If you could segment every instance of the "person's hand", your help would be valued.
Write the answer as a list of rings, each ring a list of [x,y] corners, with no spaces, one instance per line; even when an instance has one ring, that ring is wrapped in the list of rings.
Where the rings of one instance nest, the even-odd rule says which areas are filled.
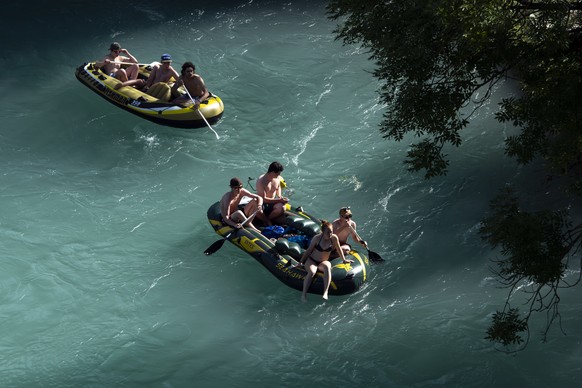
[[[282,198],[279,198],[278,202],[280,203],[284,203],[284,204],[289,202],[288,198],[284,197],[280,197]]]
[[[237,229],[241,229],[243,227],[241,223],[237,223],[234,227]]]
[[[345,264],[349,263],[353,263],[354,261],[355,260],[348,259],[344,259],[343,263]]]

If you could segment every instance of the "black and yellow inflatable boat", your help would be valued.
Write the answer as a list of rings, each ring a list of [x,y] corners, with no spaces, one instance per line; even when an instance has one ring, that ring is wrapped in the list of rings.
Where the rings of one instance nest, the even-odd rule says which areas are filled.
[[[264,234],[252,228],[244,228],[237,230],[222,222],[220,211],[220,202],[211,205],[207,212],[208,219],[217,234],[224,237],[233,244],[253,257],[281,281],[288,286],[301,291],[306,273],[301,267],[293,267],[300,259],[311,238],[320,231],[320,220],[302,211],[302,209],[294,210],[287,203],[285,215],[285,224],[280,226],[285,229],[285,234],[277,239],[268,237]],[[368,257],[358,251],[352,250],[345,259],[352,259],[353,263],[343,264],[340,258],[331,259],[332,271],[332,279],[328,294],[333,295],[343,295],[356,292],[365,283],[369,276],[370,264]],[[318,272],[308,292],[323,295],[323,274]]]
[[[207,126],[206,121],[210,124],[216,123],[222,116],[224,109],[223,101],[217,96],[211,94],[207,100],[201,101],[199,109],[178,105],[153,96],[144,92],[128,86],[115,89],[115,86],[122,82],[106,74],[95,66],[94,63],[86,63],[76,69],[76,78],[87,87],[108,101],[117,106],[150,121],[163,125],[180,128],[199,128]],[[140,77],[147,78],[151,70],[150,65],[140,65]]]

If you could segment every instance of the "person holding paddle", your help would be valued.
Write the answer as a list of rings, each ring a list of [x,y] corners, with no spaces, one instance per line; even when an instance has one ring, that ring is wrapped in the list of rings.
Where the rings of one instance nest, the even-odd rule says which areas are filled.
[[[342,251],[345,254],[349,253],[352,249],[350,245],[347,241],[350,236],[354,239],[353,240],[359,243],[366,249],[369,249],[366,241],[362,240],[356,231],[356,223],[352,219],[352,213],[350,207],[342,207],[339,211],[339,218],[333,221],[333,226],[336,233],[339,239]],[[334,252],[334,257],[338,256],[337,252]]]
[[[115,78],[123,82],[130,80],[136,80],[139,72],[138,61],[127,49],[121,47],[117,41],[110,44],[110,53],[106,55],[102,61],[98,61],[94,64],[98,67],[102,67],[103,72],[110,76]],[[128,62],[133,63],[125,69],[121,68],[121,62]],[[126,56],[120,54],[122,54],[128,55]]]
[[[243,182],[237,177],[235,177],[230,180],[230,186],[231,190],[223,195],[220,204],[222,218],[225,223],[237,229],[242,228],[244,223],[248,223],[251,228],[258,229],[251,223],[256,214],[261,213],[263,198],[243,188]],[[239,209],[239,205],[243,197],[248,197],[252,200],[246,204],[243,209]]]
[[[194,104],[196,109],[198,109],[201,101],[208,99],[210,95],[202,78],[195,73],[195,65],[191,62],[187,61],[182,66],[181,74],[176,82],[171,89],[172,95],[176,97],[173,102],[184,106]],[[183,94],[177,89],[183,85],[187,92]]]

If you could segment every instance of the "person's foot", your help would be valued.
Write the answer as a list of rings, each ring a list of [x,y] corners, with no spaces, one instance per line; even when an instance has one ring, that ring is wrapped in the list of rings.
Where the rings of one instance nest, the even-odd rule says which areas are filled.
[[[116,90],[121,89],[119,88],[123,87],[123,83],[119,83],[115,85],[114,88]]]
[[[328,292],[326,291],[323,295],[323,299],[326,300],[328,300]]]
[[[306,301],[306,296],[304,295],[302,295],[301,300],[304,304]]]

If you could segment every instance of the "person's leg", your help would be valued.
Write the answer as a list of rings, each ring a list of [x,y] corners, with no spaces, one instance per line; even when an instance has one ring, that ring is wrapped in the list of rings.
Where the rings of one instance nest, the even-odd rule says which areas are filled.
[[[140,79],[136,79],[134,80],[129,80],[116,85],[114,86],[116,87],[113,88],[118,89],[122,87],[127,86],[135,87],[139,89],[144,86],[145,82],[145,81]]]
[[[128,81],[127,73],[126,73],[125,69],[119,69],[115,74],[115,78],[116,78],[121,81],[124,82]]]
[[[284,212],[284,204],[280,203],[276,203],[273,207],[273,211],[269,214],[269,218],[271,221],[276,219],[281,216]]]
[[[139,66],[136,64],[134,64],[130,66],[126,69],[126,71],[128,79],[133,80],[137,79],[137,78],[139,74]]]
[[[183,107],[188,107],[194,105],[192,101],[187,94],[186,96],[182,96],[178,97],[171,101],[173,103],[177,105],[179,105]]]
[[[263,205],[263,209],[258,213],[257,214],[257,218],[262,222],[264,226],[271,226],[272,224],[268,216],[265,212],[266,211],[268,211],[268,207],[265,205]]]
[[[247,217],[246,216],[241,210],[237,210],[237,211],[232,214],[231,214],[230,218],[234,221],[238,223],[242,223],[246,221]]]
[[[311,284],[311,282],[317,270],[317,266],[316,265],[311,259],[307,259],[306,263],[305,261],[304,267],[307,272],[307,273],[304,280],[302,294],[301,298],[302,302],[306,302],[306,295],[309,288]]]
[[[350,250],[351,252],[351,247],[350,245],[346,243],[347,244],[343,244],[342,243],[341,248],[344,254],[345,255],[349,254]]]
[[[252,222],[252,221],[257,214],[260,214],[254,212],[257,210],[258,206],[257,202],[254,200],[252,200],[245,206],[244,211],[245,216],[250,218],[250,220],[247,225],[255,229],[257,229]]]
[[[324,286],[323,299],[326,300],[328,299],[328,291],[331,281],[331,263],[328,261],[323,261],[325,262],[320,263],[318,267],[323,273],[324,275],[323,282],[324,280]]]

